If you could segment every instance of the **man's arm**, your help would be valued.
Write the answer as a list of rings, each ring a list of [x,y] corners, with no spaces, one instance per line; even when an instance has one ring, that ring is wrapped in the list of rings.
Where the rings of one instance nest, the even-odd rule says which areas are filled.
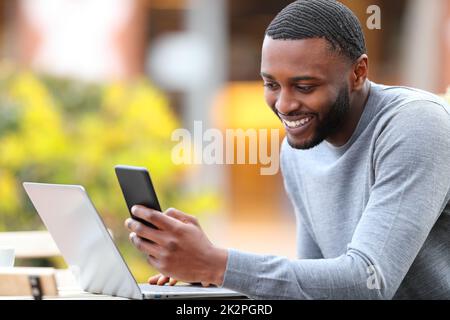
[[[424,243],[430,231],[446,204],[450,183],[450,120],[443,108],[421,101],[406,106],[393,117],[379,137],[374,157],[375,169],[375,183],[371,190],[370,198],[345,253],[335,259],[322,259],[290,260],[282,257],[258,255],[229,249],[229,252],[223,286],[242,292],[253,298],[290,299],[388,299],[392,298]]]

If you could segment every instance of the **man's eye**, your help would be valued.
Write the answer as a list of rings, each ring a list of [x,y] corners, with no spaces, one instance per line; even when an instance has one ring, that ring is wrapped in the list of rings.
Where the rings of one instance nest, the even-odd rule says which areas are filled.
[[[266,82],[268,83],[264,83],[264,87],[268,88],[270,90],[274,90],[278,88],[278,85],[275,83],[274,83]]]
[[[301,92],[304,93],[309,93],[313,91],[314,87],[315,86],[296,86],[296,89]]]

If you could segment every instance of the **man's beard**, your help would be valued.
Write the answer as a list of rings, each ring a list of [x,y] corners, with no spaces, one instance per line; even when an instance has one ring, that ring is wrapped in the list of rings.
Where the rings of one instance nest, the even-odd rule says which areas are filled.
[[[316,114],[317,125],[316,129],[312,138],[306,141],[299,143],[290,138],[288,133],[287,136],[287,140],[289,144],[292,148],[299,149],[308,149],[312,148],[316,146],[322,142],[331,135],[335,133],[339,130],[346,119],[349,113],[350,109],[350,100],[348,92],[347,86],[346,86],[340,90],[339,94],[334,103],[331,107],[329,111],[323,120],[319,120],[318,116]]]

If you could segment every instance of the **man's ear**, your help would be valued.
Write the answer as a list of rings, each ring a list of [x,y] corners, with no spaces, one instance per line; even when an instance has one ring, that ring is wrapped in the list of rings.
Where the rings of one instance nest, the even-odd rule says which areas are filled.
[[[363,86],[368,75],[368,57],[366,54],[362,54],[353,65],[353,69],[351,75],[351,77],[352,91],[356,91],[360,90]]]

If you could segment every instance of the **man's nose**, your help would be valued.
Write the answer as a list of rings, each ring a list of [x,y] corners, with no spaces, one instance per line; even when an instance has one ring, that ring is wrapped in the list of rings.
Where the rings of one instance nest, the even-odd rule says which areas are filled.
[[[297,110],[299,106],[299,102],[287,91],[281,91],[279,96],[276,102],[275,106],[278,112],[287,115],[293,111]]]

